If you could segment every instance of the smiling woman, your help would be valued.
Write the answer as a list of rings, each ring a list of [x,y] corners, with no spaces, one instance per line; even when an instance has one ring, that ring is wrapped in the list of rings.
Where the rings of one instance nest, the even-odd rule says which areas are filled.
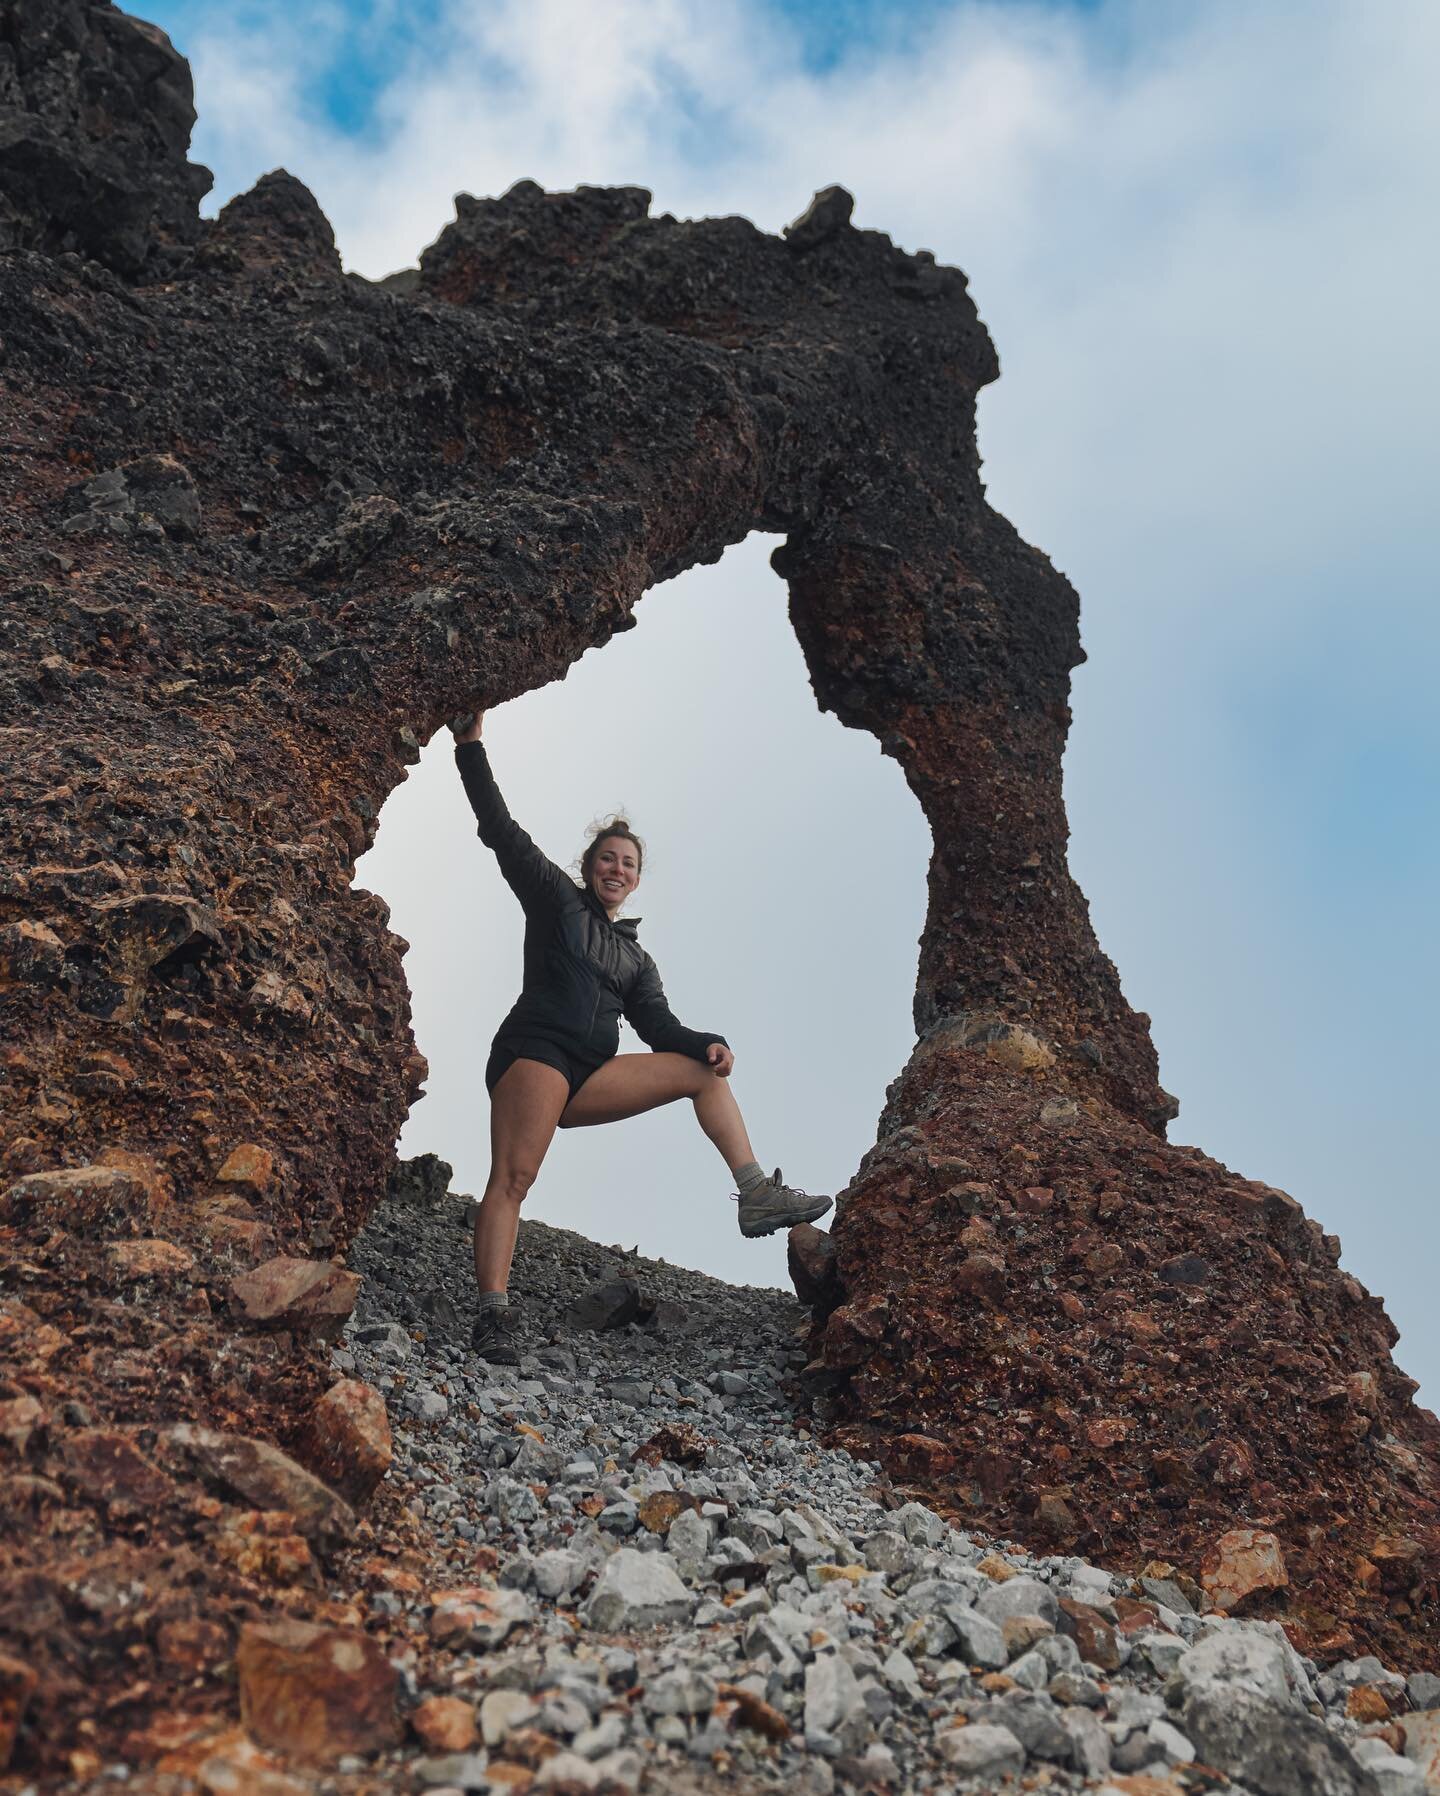
[[[605,794],[630,794],[631,805],[609,807],[646,824],[635,880],[619,906],[602,895],[602,908],[637,926],[665,972],[666,1005],[735,1048],[734,1076],[717,1079],[683,1049],[619,1054],[647,1074],[668,1061],[736,1096],[766,1164],[805,1168],[800,1184],[827,1193],[844,1183],[870,1139],[886,1085],[915,1039],[911,1008],[931,840],[922,815],[898,772],[866,734],[844,730],[817,710],[761,536],[655,591],[640,609],[641,626],[584,658],[564,680],[485,717],[483,731],[513,809],[541,841],[561,849]],[[357,865],[357,881],[383,892],[404,937],[417,1033],[431,1063],[430,1101],[411,1113],[401,1151],[435,1151],[456,1165],[458,1181],[478,1191],[491,1178],[475,1103],[488,1044],[514,1001],[529,930],[497,863],[455,813],[456,776],[446,739],[437,739],[414,774],[385,804],[374,849]],[[685,1090],[616,1130],[559,1126],[528,1204],[546,1219],[607,1239],[621,1228],[647,1251],[745,1282],[777,1283],[786,1276],[782,1238],[741,1240],[725,1192],[735,1186],[699,1139]],[[619,878],[631,846],[594,830],[594,871],[608,870],[607,849],[620,847]],[[571,866],[590,884],[583,855]]]

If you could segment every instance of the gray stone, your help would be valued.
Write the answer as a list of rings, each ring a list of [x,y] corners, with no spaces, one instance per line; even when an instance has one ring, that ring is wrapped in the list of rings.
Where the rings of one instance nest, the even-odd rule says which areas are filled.
[[[981,1615],[997,1623],[1020,1615],[1033,1615],[1054,1625],[1059,1617],[1058,1601],[1052,1588],[1038,1580],[1021,1576],[994,1585],[977,1599],[975,1607]]]
[[[1379,1796],[1378,1780],[1328,1728],[1307,1714],[1294,1712],[1240,1684],[1224,1688],[1204,1687],[1194,1690],[1184,1705],[1183,1726],[1202,1761],[1245,1785],[1256,1796]]]
[[[584,1565],[579,1555],[566,1549],[549,1549],[538,1555],[533,1562],[533,1576],[536,1589],[539,1595],[552,1601],[570,1593],[579,1584],[584,1574]]]
[[[413,1763],[409,1768],[421,1783],[428,1788],[447,1787],[462,1790],[485,1790],[489,1789],[488,1756],[484,1751],[424,1758]]]
[[[954,1632],[960,1654],[966,1663],[984,1670],[997,1670],[1005,1668],[1008,1662],[1008,1653],[1000,1625],[979,1612],[956,1605],[946,1606],[942,1613]],[[1027,1609],[1021,1613],[1033,1613]]]
[[[902,1574],[913,1566],[915,1554],[903,1534],[890,1530],[880,1530],[866,1537],[861,1548],[867,1567],[893,1576]]]
[[[870,1724],[853,1670],[837,1651],[819,1652],[805,1670],[804,1727],[806,1743],[812,1750],[826,1751],[826,1743],[834,1741],[843,1752],[857,1752],[869,1734]]]
[[[486,1487],[484,1500],[486,1509],[503,1523],[526,1522],[534,1520],[540,1515],[538,1499],[528,1485],[504,1476],[498,1476],[490,1480]]]
[[[1109,1736],[1097,1716],[1087,1707],[1069,1708],[1061,1714],[1060,1721],[1070,1738],[1070,1760],[1075,1770],[1086,1776],[1101,1776],[1111,1769],[1111,1744]]]
[[[398,1364],[409,1360],[413,1347],[413,1343],[407,1331],[397,1322],[385,1321],[359,1327],[354,1331],[353,1338],[366,1346],[379,1357],[390,1360]]]
[[[482,1739],[487,1746],[499,1745],[515,1728],[528,1725],[537,1711],[538,1705],[528,1693],[511,1689],[497,1689],[487,1692],[479,1706],[479,1723]]]
[[[1406,1681],[1407,1692],[1411,1706],[1416,1710],[1428,1710],[1440,1707],[1440,1676],[1427,1672],[1420,1672],[1411,1675]]]
[[[584,1618],[589,1627],[608,1632],[619,1632],[688,1619],[695,1599],[685,1587],[669,1557],[662,1552],[644,1552],[622,1546],[605,1563],[593,1592],[584,1606]]]
[[[712,1679],[699,1671],[688,1669],[677,1669],[664,1673],[647,1683],[642,1701],[644,1712],[649,1715],[673,1715],[698,1716],[710,1714],[716,1699],[716,1686]]]
[[[904,1505],[892,1514],[891,1520],[901,1531],[910,1544],[925,1547],[938,1547],[946,1538],[948,1528],[941,1518],[921,1504],[912,1502]]]
[[[1278,1628],[1272,1634],[1267,1627],[1235,1622],[1222,1625],[1179,1657],[1175,1670],[1181,1686],[1182,1702],[1194,1690],[1221,1685],[1247,1688],[1281,1706],[1298,1710],[1312,1694],[1304,1668]]]
[[[1072,1737],[1065,1725],[1062,1712],[1045,1696],[1011,1691],[988,1707],[986,1717],[1009,1730],[1032,1755],[1063,1765],[1069,1763]]]
[[[965,1776],[1021,1771],[1025,1761],[1025,1750],[1014,1734],[1005,1727],[986,1723],[977,1723],[968,1726],[946,1728],[935,1735],[935,1743],[941,1758],[954,1770]]]

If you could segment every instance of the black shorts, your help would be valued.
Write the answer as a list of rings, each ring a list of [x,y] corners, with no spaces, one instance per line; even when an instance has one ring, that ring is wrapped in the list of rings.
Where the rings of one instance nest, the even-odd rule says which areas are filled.
[[[561,1072],[569,1082],[571,1098],[603,1061],[584,1060],[552,1042],[539,1038],[508,1036],[497,1038],[493,1044],[485,1072],[486,1090],[493,1094],[495,1085],[515,1059],[522,1057],[538,1061]]]

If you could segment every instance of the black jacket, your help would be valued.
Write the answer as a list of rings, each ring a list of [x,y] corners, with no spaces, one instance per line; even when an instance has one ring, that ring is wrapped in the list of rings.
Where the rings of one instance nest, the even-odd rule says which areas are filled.
[[[655,963],[635,938],[639,919],[611,920],[598,898],[549,860],[511,817],[494,779],[482,742],[456,744],[456,761],[477,822],[479,838],[494,852],[502,874],[526,912],[523,990],[496,1036],[541,1036],[583,1059],[601,1061],[617,1053],[621,1014],[652,1050],[678,1052],[704,1062],[709,1043],[726,1041],[722,1035],[688,1030],[671,1013]]]

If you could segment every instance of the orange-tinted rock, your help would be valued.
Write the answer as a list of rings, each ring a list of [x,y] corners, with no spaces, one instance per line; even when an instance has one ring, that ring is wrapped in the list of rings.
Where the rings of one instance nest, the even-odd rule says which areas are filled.
[[[269,1443],[188,1424],[178,1424],[170,1429],[167,1437],[225,1490],[239,1495],[259,1509],[287,1511],[295,1517],[297,1528],[307,1539],[323,1546],[348,1538],[354,1533],[355,1514],[340,1496],[279,1449]]]
[[[1348,1717],[1360,1723],[1382,1723],[1389,1720],[1391,1712],[1389,1702],[1381,1689],[1372,1685],[1361,1684],[1352,1687],[1347,1694],[1345,1712]]]
[[[748,1728],[773,1741],[783,1741],[789,1738],[791,1730],[789,1722],[783,1714],[752,1692],[729,1683],[719,1682],[716,1687],[718,1702],[734,1704],[734,1724]]]
[[[18,1732],[31,1696],[37,1684],[37,1675],[30,1665],[8,1655],[0,1654],[0,1772],[8,1768]]]
[[[229,1300],[242,1318],[253,1325],[289,1329],[311,1333],[323,1339],[335,1339],[351,1312],[361,1284],[359,1276],[330,1262],[282,1257],[272,1259],[230,1281]]]
[[[1253,1529],[1239,1529],[1228,1532],[1217,1541],[1201,1563],[1200,1582],[1216,1608],[1226,1612],[1237,1612],[1255,1597],[1287,1586],[1289,1581],[1279,1541],[1273,1534]]]
[[[274,1182],[274,1162],[272,1154],[260,1145],[243,1142],[232,1150],[215,1175],[218,1183],[242,1187],[245,1191],[261,1197],[269,1192]]]
[[[384,1477],[392,1460],[392,1437],[384,1399],[379,1391],[360,1380],[346,1379],[331,1387],[312,1410],[297,1442],[297,1452],[314,1473],[353,1504],[363,1504]]]
[[[433,1753],[465,1752],[475,1745],[479,1737],[474,1706],[469,1702],[457,1697],[435,1696],[420,1703],[409,1715],[410,1725],[417,1737]]]
[[[185,1276],[194,1270],[196,1263],[194,1255],[180,1246],[163,1238],[142,1238],[110,1243],[106,1250],[107,1262],[122,1279],[129,1281],[154,1278],[171,1279]]]
[[[0,1403],[0,1437],[15,1456],[23,1456],[33,1435],[44,1430],[46,1416],[44,1408],[35,1397],[23,1395]]]
[[[1126,1439],[1133,1430],[1134,1424],[1129,1418],[1098,1418],[1087,1423],[1085,1429],[1086,1438],[1090,1446],[1098,1450],[1109,1448]]]
[[[118,1167],[88,1165],[79,1167],[32,1173],[10,1185],[0,1196],[0,1221],[21,1223],[30,1222],[84,1236],[113,1233],[119,1225],[149,1220],[148,1196],[143,1182],[132,1173]]]
[[[318,1582],[318,1570],[305,1537],[295,1532],[295,1519],[286,1511],[253,1511],[228,1517],[215,1539],[215,1550],[220,1558],[250,1580],[284,1587]]]
[[[897,1437],[894,1444],[896,1463],[906,1476],[929,1479],[940,1479],[954,1472],[957,1462],[957,1454],[942,1441],[917,1433],[907,1433]]]
[[[137,1513],[155,1508],[167,1500],[174,1488],[171,1479],[141,1451],[127,1432],[109,1428],[93,1428],[71,1432],[63,1440],[63,1459],[67,1480],[93,1503]]]
[[[1093,1607],[1074,1599],[1063,1597],[1059,1599],[1060,1616],[1059,1631],[1073,1638],[1082,1659],[1106,1672],[1118,1670],[1121,1662],[1115,1630],[1102,1614]]]
[[[400,1735],[395,1703],[399,1678],[379,1642],[357,1629],[332,1629],[291,1619],[246,1624],[242,1630],[236,1654],[242,1722],[254,1740],[307,1764],[332,1764],[343,1755],[368,1753],[394,1745]]]
[[[178,1617],[162,1624],[157,1631],[155,1641],[157,1657],[167,1673],[179,1682],[190,1683],[229,1655],[230,1635],[220,1622],[204,1616]]]
[[[686,1493],[673,1491],[656,1491],[647,1494],[640,1500],[637,1512],[640,1525],[650,1532],[665,1535],[677,1516],[684,1511],[696,1507],[696,1501]]]

